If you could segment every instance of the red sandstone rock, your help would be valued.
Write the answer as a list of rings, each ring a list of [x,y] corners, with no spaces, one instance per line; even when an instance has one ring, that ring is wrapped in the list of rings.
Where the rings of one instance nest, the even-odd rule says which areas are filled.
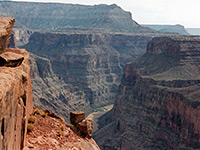
[[[78,112],[70,112],[70,120],[71,124],[74,124],[75,125],[85,119],[85,113],[81,111],[76,111]]]
[[[77,129],[82,133],[85,135],[87,136],[85,137],[91,138],[91,136],[93,129],[93,120],[87,118],[77,124]]]
[[[24,150],[50,150],[96,150],[100,150],[96,143],[93,139],[83,138],[79,136],[68,127],[67,126],[65,122],[57,118],[54,118],[50,116],[46,116],[44,119],[41,115],[35,115],[36,119],[35,124],[34,122],[35,129],[27,134],[26,143]],[[59,130],[61,126],[64,126],[63,132],[63,136],[59,136]]]
[[[0,17],[0,53],[2,53],[6,48],[9,42],[11,33],[12,33],[12,29],[14,25],[15,19],[13,18],[4,17]]]
[[[30,74],[29,55],[26,50],[12,49],[6,49],[14,23],[14,18],[4,18],[0,17],[0,126],[1,130],[0,137],[0,149],[2,150],[6,149],[7,150],[21,150],[24,145],[25,135],[27,131],[26,129],[27,123],[27,119],[29,115],[32,111],[33,106],[32,99],[32,92]]]
[[[0,135],[2,139],[0,145],[0,149],[5,149],[12,150],[14,149],[19,150],[23,148],[26,131],[26,127],[27,121],[28,116],[32,110],[33,105],[32,100],[32,92],[30,76],[30,66],[28,61],[29,57],[28,51],[22,50],[10,49],[6,49],[4,53],[11,54],[13,60],[15,55],[17,60],[18,56],[20,56],[24,58],[24,59],[21,64],[17,67],[6,67],[4,66],[0,67],[0,100],[1,98],[0,105],[0,119],[1,135]]]

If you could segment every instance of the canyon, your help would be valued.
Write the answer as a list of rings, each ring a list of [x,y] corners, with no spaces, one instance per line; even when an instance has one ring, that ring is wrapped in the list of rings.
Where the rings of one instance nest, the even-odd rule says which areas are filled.
[[[29,141],[25,141],[27,119],[33,110],[32,97],[33,97],[34,106],[43,110],[49,109],[55,116],[59,115],[69,122],[69,111],[85,111],[86,115],[103,106],[114,103],[113,109],[101,117],[98,122],[98,130],[93,134],[102,150],[151,149],[199,149],[200,145],[199,132],[200,134],[199,95],[200,73],[199,62],[200,37],[181,36],[173,33],[165,33],[143,27],[133,20],[131,14],[123,10],[118,5],[99,5],[91,6],[60,4],[35,3],[0,1],[0,13],[4,16],[15,17],[17,21],[12,35],[11,31],[15,21],[11,21],[8,31],[0,37],[0,55],[1,63],[0,67],[2,75],[1,82],[3,91],[10,87],[11,92],[2,91],[1,107],[2,105],[0,122],[1,132],[1,143],[0,148],[7,149],[20,149],[26,145],[26,149],[38,149],[41,145],[37,141],[49,146],[67,148],[61,146],[63,141],[68,140],[65,146],[69,146],[81,149],[80,145],[84,143],[92,149],[99,149],[94,141],[85,139],[75,135],[67,124],[61,119],[49,117],[36,116],[38,126],[34,132],[26,134]],[[63,123],[66,127],[66,132],[70,133],[71,138],[58,137],[58,129]],[[28,51],[9,48],[5,49],[11,36],[10,47],[18,47],[27,49]],[[50,123],[54,134],[47,132],[51,131]],[[176,27],[184,31],[182,26]],[[11,72],[12,77],[6,75]],[[13,136],[17,139],[9,139]],[[11,83],[12,87],[6,85]],[[31,75],[32,90],[30,80]],[[47,126],[48,131],[44,131]],[[41,127],[41,131],[37,130]]]
[[[43,33],[34,32],[30,37],[29,43],[22,47],[29,50],[33,54],[31,58],[33,91],[33,98],[34,102],[37,107],[45,107],[57,113],[66,119],[68,118],[66,111],[79,109],[88,112],[97,107],[108,104],[113,103],[123,71],[123,67],[128,61],[133,59],[142,53],[145,48],[147,43],[152,37],[150,36],[144,36],[120,34],[77,34]]]
[[[11,40],[10,39],[12,30],[15,22],[15,18],[4,17],[0,17],[0,126],[1,130],[0,135],[0,150],[13,150],[48,149],[50,148],[54,150],[61,149],[75,149],[100,150],[96,143],[91,137],[93,125],[93,121],[88,119],[83,118],[84,120],[79,120],[80,127],[77,129],[72,126],[71,129],[62,118],[48,110],[42,111],[33,107],[32,95],[31,74],[31,69],[29,61],[29,53],[25,49],[21,49],[7,48],[7,46]],[[46,61],[46,59],[36,57],[32,57],[36,60],[41,61]],[[86,137],[79,133],[80,131],[87,135],[87,133],[90,137]],[[37,72],[33,74],[37,77]],[[88,126],[90,127],[88,130]]]
[[[119,87],[119,93],[117,97],[112,111],[101,118],[99,122],[101,129],[96,132],[94,136],[102,150],[113,149],[177,149],[200,149],[200,140],[199,135],[200,131],[199,127],[200,115],[199,108],[200,104],[199,99],[199,73],[200,41],[200,37],[177,36],[172,37],[157,37],[152,39],[148,44],[146,53],[131,63],[126,64],[125,72]]]
[[[130,13],[125,11],[116,5],[101,5],[89,6],[65,4],[32,3],[22,2],[11,2],[5,1],[0,3],[0,13],[4,16],[10,16],[15,17],[17,21],[13,33],[16,47],[25,48],[30,52],[31,76],[33,87],[33,98],[34,106],[43,109],[48,109],[68,120],[68,112],[76,110],[83,110],[88,114],[98,107],[113,103],[121,77],[126,63],[143,54],[146,48],[147,42],[155,36],[165,34],[143,27],[133,20]],[[49,15],[53,11],[55,15]],[[43,7],[48,8],[44,10]]]

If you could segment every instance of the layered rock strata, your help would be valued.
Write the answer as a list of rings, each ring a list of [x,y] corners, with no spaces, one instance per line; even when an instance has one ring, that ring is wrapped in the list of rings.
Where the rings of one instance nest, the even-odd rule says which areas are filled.
[[[86,97],[85,93],[78,87],[77,86],[73,86],[70,84],[65,83],[63,79],[58,77],[54,72],[52,69],[52,65],[49,59],[35,55],[30,53],[31,59],[30,57],[31,73],[33,92],[33,100],[35,107],[45,110],[46,109],[50,110],[57,114],[61,116],[66,120],[68,120],[69,116],[67,112],[74,111],[78,111],[84,110],[89,107],[89,101]]]
[[[145,49],[145,45],[151,38],[151,36],[147,37],[134,36],[115,34],[117,35],[103,34],[66,34],[44,33],[34,33],[31,37],[29,43],[23,47],[27,48],[31,52],[35,54],[49,59],[54,73],[67,84],[72,84],[73,86],[77,86],[85,93],[86,97],[92,105],[95,104],[104,104],[113,101],[122,73],[122,68],[121,66],[131,59],[142,53]]]
[[[19,21],[15,24],[17,28],[25,28],[34,30],[45,31],[58,31],[62,32],[65,31],[69,32],[75,30],[75,31],[79,30],[86,31],[91,30],[92,32],[95,30],[98,32],[116,32],[137,33],[141,33],[147,32],[156,33],[156,31],[140,26],[136,21],[132,20],[132,16],[130,12],[127,12],[115,4],[111,5],[96,5],[92,6],[82,5],[67,4],[51,3],[40,3],[16,2],[12,2],[0,1],[0,14],[4,16],[8,16],[16,18]]]
[[[4,18],[0,17],[0,24],[4,23],[2,26],[0,25],[0,37],[1,41],[0,42],[2,50],[0,56],[0,126],[1,130],[0,137],[0,149],[5,150],[21,149],[24,147],[25,133],[26,135],[27,118],[32,111],[33,106],[32,99],[32,92],[30,74],[29,55],[26,50],[18,49],[12,49],[6,48],[8,43],[14,22],[14,18]]]
[[[172,37],[154,38],[148,45],[147,53],[138,59],[133,63],[127,64],[123,78],[119,87],[120,92],[116,100],[112,113],[109,118],[107,114],[107,119],[113,119],[106,123],[108,124],[95,134],[95,138],[103,150],[112,149],[175,149],[200,149],[200,130],[199,126],[200,114],[199,110],[200,106],[199,93],[199,85],[200,81],[199,72],[199,63],[198,59],[200,50],[200,37]],[[194,68],[195,72],[191,72]],[[106,137],[103,133],[107,133]]]

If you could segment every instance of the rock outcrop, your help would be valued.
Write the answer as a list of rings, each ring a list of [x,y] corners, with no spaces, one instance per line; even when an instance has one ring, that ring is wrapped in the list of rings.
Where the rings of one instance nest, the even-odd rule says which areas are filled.
[[[83,136],[88,138],[91,139],[93,130],[93,120],[89,118],[85,118],[85,113],[80,111],[78,112],[70,112],[70,121],[72,125],[74,125],[75,128],[78,134],[79,131],[81,136],[82,134]]]
[[[37,150],[41,149],[64,150],[100,150],[100,149],[96,143],[92,138],[88,138],[84,136],[80,135],[77,135],[78,131],[77,133],[73,131],[74,126],[70,125],[67,125],[63,120],[58,117],[56,117],[52,116],[52,112],[49,113],[51,114],[36,114],[36,112],[34,116],[35,120],[35,123],[31,125],[35,127],[32,131],[27,134],[26,143],[24,150]],[[80,128],[83,129],[85,128]]]
[[[25,138],[27,122],[27,118],[32,111],[33,106],[32,99],[32,92],[30,74],[29,55],[26,50],[18,49],[14,49],[6,48],[9,41],[10,35],[12,31],[12,28],[14,24],[14,18],[8,18],[0,17],[0,43],[1,47],[0,62],[0,126],[1,130],[0,137],[0,149],[5,150],[15,150],[13,149],[19,150],[23,148]]]
[[[12,32],[12,29],[14,25],[15,20],[13,17],[12,19],[10,18],[0,17],[1,22],[0,23],[0,28],[1,26],[0,31],[0,54],[3,53],[5,49],[6,49],[8,44],[10,40],[10,36]]]
[[[185,149],[200,149],[200,130],[199,126],[200,114],[199,84],[200,82],[199,71],[200,37],[186,37],[178,36],[176,37],[166,37],[154,38],[148,45],[147,53],[132,63],[126,65],[125,72],[119,87],[119,92],[112,113],[107,119],[113,119],[95,134],[95,138],[100,146],[102,150],[115,149],[120,149],[124,150],[133,149]]]

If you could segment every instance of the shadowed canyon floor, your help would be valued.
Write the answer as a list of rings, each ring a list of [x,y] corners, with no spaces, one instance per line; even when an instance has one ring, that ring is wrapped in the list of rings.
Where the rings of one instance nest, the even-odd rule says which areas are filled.
[[[94,125],[93,132],[95,132],[99,129],[98,124],[99,118],[109,111],[113,108],[113,105],[107,105],[109,106],[105,106],[98,109],[94,112],[88,115],[87,118],[91,118],[94,122]]]

